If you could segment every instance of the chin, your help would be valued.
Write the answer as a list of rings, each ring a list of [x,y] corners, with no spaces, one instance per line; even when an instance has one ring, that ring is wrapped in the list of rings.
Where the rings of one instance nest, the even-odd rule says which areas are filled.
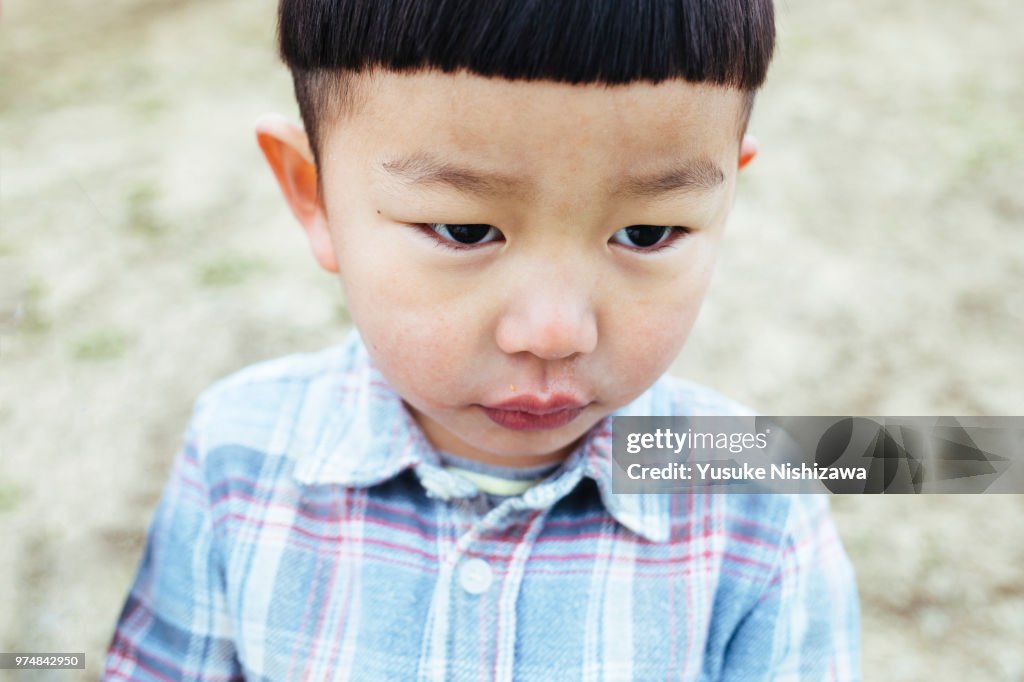
[[[572,424],[561,429],[545,431],[504,432],[490,438],[486,437],[477,445],[480,449],[491,452],[499,456],[511,456],[528,454],[545,455],[570,446],[588,433],[598,421],[589,424],[589,420],[585,428]]]

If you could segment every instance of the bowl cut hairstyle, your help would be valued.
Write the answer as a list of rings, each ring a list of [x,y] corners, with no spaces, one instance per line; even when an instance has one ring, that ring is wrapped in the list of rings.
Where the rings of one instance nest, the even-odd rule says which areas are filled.
[[[280,0],[278,16],[278,46],[281,58],[291,71],[301,116],[319,169],[323,126],[329,121],[341,119],[359,106],[359,94],[350,75],[377,70],[460,72],[517,80],[543,80],[573,84],[602,84],[657,83],[670,79],[732,87],[746,95],[738,126],[740,136],[746,131],[755,93],[764,82],[775,45],[773,0]]]

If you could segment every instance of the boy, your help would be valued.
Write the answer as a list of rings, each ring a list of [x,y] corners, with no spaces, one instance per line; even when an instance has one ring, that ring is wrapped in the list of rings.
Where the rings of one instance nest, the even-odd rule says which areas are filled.
[[[611,492],[611,415],[736,414],[744,410],[708,389],[662,376],[684,343],[703,298],[740,169],[757,153],[745,130],[754,93],[764,79],[775,39],[771,1],[663,0],[613,1],[283,0],[278,20],[282,56],[292,71],[305,128],[272,115],[257,123],[258,141],[320,267],[339,276],[357,331],[340,347],[259,364],[216,384],[200,397],[107,657],[106,679],[271,680],[847,680],[859,677],[856,589],[851,571],[821,497],[773,495],[617,495]]]

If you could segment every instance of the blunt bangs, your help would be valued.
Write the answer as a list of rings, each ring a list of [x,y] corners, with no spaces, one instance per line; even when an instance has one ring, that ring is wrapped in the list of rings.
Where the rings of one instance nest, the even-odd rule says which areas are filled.
[[[328,116],[336,116],[354,104],[355,93],[347,92],[345,74],[371,70],[468,72],[484,76],[521,80],[547,80],[572,84],[597,83],[612,85],[645,81],[655,83],[674,78],[735,88],[748,94],[742,129],[746,126],[754,93],[764,82],[775,45],[773,0],[280,0],[278,23],[279,52],[293,76],[299,107],[316,154],[319,124]]]

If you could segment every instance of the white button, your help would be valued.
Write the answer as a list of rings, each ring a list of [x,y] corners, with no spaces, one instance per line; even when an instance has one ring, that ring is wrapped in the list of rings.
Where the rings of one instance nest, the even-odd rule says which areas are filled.
[[[481,594],[487,590],[493,581],[493,572],[489,564],[481,558],[471,558],[463,563],[459,571],[459,580],[462,587],[468,592],[472,594]]]

